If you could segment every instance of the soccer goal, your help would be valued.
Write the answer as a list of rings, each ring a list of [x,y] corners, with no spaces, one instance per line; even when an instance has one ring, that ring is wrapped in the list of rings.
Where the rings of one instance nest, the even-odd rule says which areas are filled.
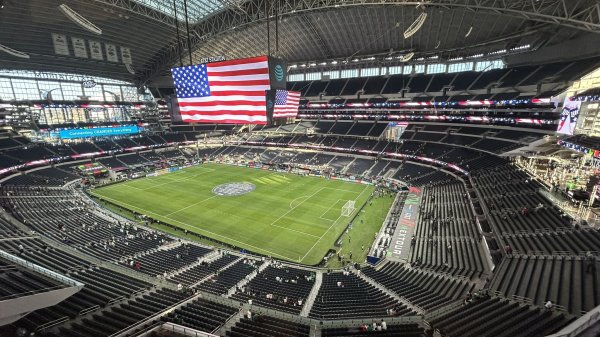
[[[348,200],[343,206],[341,212],[341,216],[349,217],[355,210],[355,200]]]

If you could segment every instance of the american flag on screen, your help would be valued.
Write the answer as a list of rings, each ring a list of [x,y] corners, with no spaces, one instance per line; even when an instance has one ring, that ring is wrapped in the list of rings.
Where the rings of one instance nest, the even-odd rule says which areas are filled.
[[[266,101],[265,90],[270,89],[269,70],[267,55],[259,57],[203,64],[171,69],[176,91],[181,117],[184,122],[191,122],[253,124],[266,124]]]
[[[276,90],[275,99],[275,103],[273,113],[273,118],[292,117],[296,117],[298,113],[299,104],[301,92],[290,91],[282,90]]]

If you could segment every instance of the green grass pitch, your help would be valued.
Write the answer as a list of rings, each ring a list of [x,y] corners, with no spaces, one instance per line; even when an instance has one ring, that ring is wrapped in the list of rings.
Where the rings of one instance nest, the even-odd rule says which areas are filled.
[[[365,202],[374,190],[372,186],[314,177],[307,177],[284,173],[218,164],[204,164],[164,175],[139,179],[95,189],[92,194],[107,201],[181,228],[256,252],[309,265],[318,264],[351,219],[341,215],[342,206],[349,200],[355,200],[357,209]],[[255,191],[239,196],[217,196],[212,191],[215,186],[233,182],[249,182],[256,186]]]

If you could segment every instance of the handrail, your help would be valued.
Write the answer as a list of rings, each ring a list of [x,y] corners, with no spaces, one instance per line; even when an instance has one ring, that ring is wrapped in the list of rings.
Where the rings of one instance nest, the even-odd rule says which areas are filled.
[[[40,331],[51,327],[56,325],[60,324],[69,320],[69,318],[68,316],[64,316],[62,317],[49,322],[40,325],[35,329],[39,331]]]
[[[78,281],[57,273],[53,271],[27,261],[23,259],[8,253],[0,249],[0,257],[22,266],[39,273],[47,276],[51,278],[59,281],[70,286],[77,287],[82,287],[85,285]]]
[[[572,337],[579,336],[581,333],[597,323],[600,322],[600,306],[598,306],[577,319],[559,331],[551,335],[545,337]]]
[[[84,315],[88,313],[96,310],[100,308],[100,306],[98,305],[94,305],[94,306],[81,310],[79,313],[80,316]]]
[[[141,326],[149,322],[175,310],[176,308],[194,301],[201,296],[199,295],[200,294],[185,298],[178,302],[145,318],[110,335],[109,337],[126,336],[130,332],[136,328]]]
[[[160,324],[159,323],[151,329],[143,332],[142,334],[137,335],[137,337],[144,337],[149,335],[154,331],[158,332],[163,331],[170,331],[178,335],[198,337],[220,337],[214,334],[198,330],[188,327],[169,322]]]

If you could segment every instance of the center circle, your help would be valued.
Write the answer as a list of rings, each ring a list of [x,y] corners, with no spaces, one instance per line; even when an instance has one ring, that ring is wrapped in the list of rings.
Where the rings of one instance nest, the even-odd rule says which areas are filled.
[[[212,191],[215,195],[222,196],[237,196],[249,193],[255,190],[256,186],[253,184],[246,182],[236,182],[232,183],[227,183],[215,186]]]

